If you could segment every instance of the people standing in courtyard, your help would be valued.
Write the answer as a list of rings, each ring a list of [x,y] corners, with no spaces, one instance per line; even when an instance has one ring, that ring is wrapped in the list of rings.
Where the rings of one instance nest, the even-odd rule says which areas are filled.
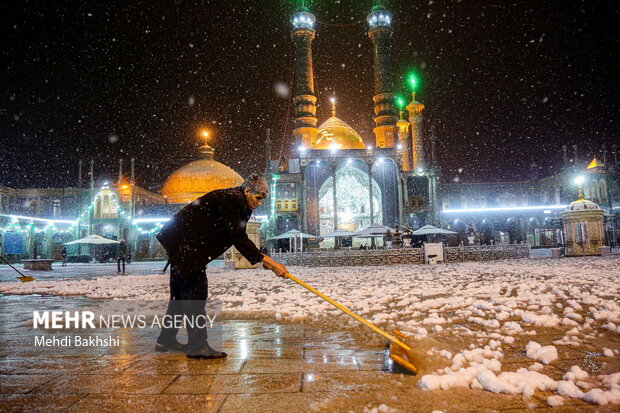
[[[66,246],[63,246],[61,252],[62,261],[62,265],[60,266],[67,266],[67,260],[66,262],[67,256],[67,251]]]
[[[125,272],[125,265],[127,257],[127,245],[125,244],[125,240],[121,239],[117,249],[117,260],[118,274],[121,274],[121,269],[122,269],[122,273],[124,276]],[[121,266],[122,263],[122,267]]]
[[[183,315],[195,319],[206,316],[205,308],[208,291],[208,282],[206,274],[206,267],[209,262],[217,258],[233,245],[252,264],[262,262],[264,268],[272,270],[276,275],[285,278],[287,273],[285,266],[276,262],[268,256],[261,253],[247,235],[246,225],[254,209],[262,205],[263,200],[268,197],[269,187],[263,176],[253,173],[241,186],[212,191],[190,203],[171,218],[160,231],[157,238],[166,250],[171,264],[170,275],[170,299],[167,310],[167,316],[173,317]],[[178,328],[164,326],[157,340],[155,351],[186,350],[188,358],[210,359],[223,358],[228,354],[209,347],[206,328],[202,328],[187,326],[188,342],[186,347],[176,340]]]

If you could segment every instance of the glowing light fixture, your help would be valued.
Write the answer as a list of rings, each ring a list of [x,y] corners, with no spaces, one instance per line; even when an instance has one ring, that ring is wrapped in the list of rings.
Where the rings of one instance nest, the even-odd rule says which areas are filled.
[[[407,78],[407,82],[408,82],[411,88],[414,92],[416,91],[419,84],[419,82],[415,73],[410,73]]]
[[[50,223],[52,224],[57,223],[68,223],[73,224],[77,222],[76,220],[68,220],[50,219],[38,218],[18,215],[6,214],[0,214],[0,216],[10,217],[13,222],[17,222],[20,219],[38,221]]]
[[[443,209],[441,213],[452,213],[483,212],[506,211],[532,210],[543,210],[562,209],[566,208],[566,205],[544,205],[542,206],[524,206],[504,207],[484,208],[462,209]]]
[[[133,220],[134,225],[135,224],[142,223],[153,223],[166,222],[170,220],[170,218],[163,218],[165,217],[158,218],[152,217],[154,218],[138,218]]]

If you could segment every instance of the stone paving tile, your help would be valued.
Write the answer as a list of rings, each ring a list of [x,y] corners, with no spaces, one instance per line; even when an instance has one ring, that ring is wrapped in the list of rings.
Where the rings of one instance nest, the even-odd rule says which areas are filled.
[[[81,394],[43,395],[35,394],[11,394],[9,395],[0,395],[0,411],[21,412],[50,412],[61,411],[85,396]]]
[[[209,390],[216,376],[212,374],[203,374],[201,375],[182,375],[180,376],[162,391],[165,394],[210,394]]]
[[[388,387],[402,386],[404,385],[413,386],[417,380],[416,376],[395,375],[391,373],[364,371],[349,371],[345,372],[330,372],[310,373],[304,374],[304,378],[302,392],[309,392],[343,391],[373,391]]]
[[[150,412],[159,412],[163,411],[196,413],[197,412],[217,412],[226,399],[226,395],[170,395],[166,394],[158,395],[136,395],[132,394],[120,395],[108,395],[90,394],[70,407],[66,412],[91,412],[95,411],[99,413],[126,411],[145,413]]]
[[[22,374],[47,375],[70,374],[68,373],[81,374],[117,374],[129,368],[134,362],[133,360],[115,359],[100,360],[102,359],[93,360],[80,358],[42,359],[11,358],[0,360],[0,374],[8,374],[15,372]]]
[[[50,376],[44,375],[31,375],[12,374],[8,375],[0,375],[0,394],[11,394],[26,393],[44,384],[52,379]]]
[[[246,361],[242,359],[197,360],[189,359],[185,357],[177,359],[158,359],[160,360],[146,359],[137,361],[131,368],[132,373],[140,375],[141,374],[211,374],[216,373],[225,374],[238,373]]]
[[[115,375],[76,375],[56,377],[44,385],[32,391],[39,394],[46,393],[99,393],[103,394],[110,393],[128,393],[151,394],[159,394],[178,376],[174,375],[148,375],[119,374]]]
[[[280,393],[275,398],[273,394],[229,394],[221,409],[218,413],[237,413],[246,410],[251,406],[251,410],[257,412],[282,413],[313,412],[313,408],[318,409],[321,402],[331,394],[301,393]]]
[[[359,353],[354,349],[349,348],[339,349],[331,347],[321,348],[315,348],[309,347],[304,349],[304,357],[307,358],[337,357],[350,356],[352,357]]]
[[[256,393],[260,394],[273,393],[294,393],[300,391],[302,381],[301,374],[247,374],[225,375],[216,375],[209,390],[209,394],[230,393]]]
[[[297,373],[312,372],[335,371],[358,370],[357,363],[353,360],[338,362],[330,362],[319,360],[287,360],[285,361],[276,359],[272,360],[266,359],[258,359],[254,360],[248,360],[243,367],[242,373]]]
[[[271,359],[275,358],[290,359],[301,359],[304,355],[304,348],[300,346],[282,346],[267,348],[257,348],[251,345],[241,343],[237,346],[227,347],[223,346],[223,351],[227,352],[229,358],[251,359],[252,358],[264,358]]]

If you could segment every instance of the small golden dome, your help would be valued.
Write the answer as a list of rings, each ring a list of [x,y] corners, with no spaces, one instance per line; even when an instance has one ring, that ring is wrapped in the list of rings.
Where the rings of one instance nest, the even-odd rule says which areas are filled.
[[[318,128],[317,141],[315,145],[313,145],[312,149],[330,149],[334,148],[343,149],[365,149],[366,145],[358,133],[353,128],[343,121],[336,117],[333,116],[328,119]]]
[[[201,148],[205,158],[190,163],[178,169],[169,176],[164,183],[161,192],[166,199],[168,203],[188,203],[205,194],[214,190],[227,188],[241,185],[244,179],[232,169],[225,165],[214,160],[214,149],[207,145],[203,145]]]

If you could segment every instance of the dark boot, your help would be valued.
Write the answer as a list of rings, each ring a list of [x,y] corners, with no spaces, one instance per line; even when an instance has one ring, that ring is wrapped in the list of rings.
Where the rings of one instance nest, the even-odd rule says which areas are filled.
[[[219,359],[227,357],[227,353],[223,352],[217,351],[210,347],[206,347],[197,351],[193,351],[187,354],[187,358],[198,359]]]

